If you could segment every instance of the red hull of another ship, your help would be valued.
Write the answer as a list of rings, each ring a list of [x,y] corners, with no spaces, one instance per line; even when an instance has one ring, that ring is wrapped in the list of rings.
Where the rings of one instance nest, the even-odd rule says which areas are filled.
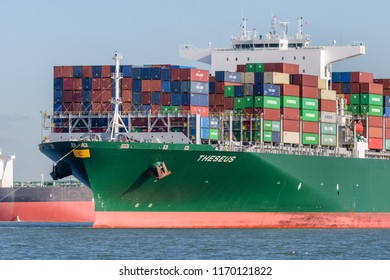
[[[113,227],[118,228],[390,228],[390,213],[335,213],[305,212],[286,213],[288,212],[251,212],[249,213],[237,212],[135,212],[95,212],[95,222],[93,227],[98,228],[109,228]]]
[[[93,223],[95,218],[94,203],[93,201],[50,201],[48,202],[6,202],[0,203],[0,221],[12,221],[35,222],[88,222]]]

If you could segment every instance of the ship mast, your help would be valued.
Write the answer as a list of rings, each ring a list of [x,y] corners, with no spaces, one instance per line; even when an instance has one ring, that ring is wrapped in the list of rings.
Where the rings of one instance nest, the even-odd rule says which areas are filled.
[[[129,132],[124,124],[119,112],[119,105],[122,103],[120,95],[120,81],[123,77],[123,75],[120,71],[120,61],[123,57],[116,51],[114,56],[113,58],[115,61],[115,71],[116,72],[112,73],[111,77],[115,82],[115,96],[112,100],[112,104],[114,105],[114,114],[111,127],[111,140],[115,140],[117,136],[119,133],[119,127],[123,127],[125,130],[127,134]]]

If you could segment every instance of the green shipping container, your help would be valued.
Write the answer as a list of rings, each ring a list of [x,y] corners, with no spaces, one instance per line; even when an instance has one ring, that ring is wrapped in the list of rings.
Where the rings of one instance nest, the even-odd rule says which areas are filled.
[[[318,112],[318,99],[308,98],[302,98],[301,101],[301,108],[305,110],[317,110]]]
[[[334,135],[322,134],[321,137],[321,145],[326,146],[336,146],[336,135]]]
[[[224,86],[224,96],[227,97],[234,97],[234,86]]]
[[[244,108],[253,108],[254,103],[253,100],[253,96],[245,96],[243,102],[244,102],[243,105]]]
[[[351,94],[350,97],[350,104],[353,105],[360,105],[360,94]]]
[[[382,116],[383,114],[383,108],[382,106],[370,105],[361,105],[360,108],[360,114],[365,115],[368,113],[371,116]]]
[[[299,97],[289,96],[284,96],[282,97],[283,101],[283,107],[286,108],[300,108],[300,99]]]
[[[363,105],[374,105],[383,106],[383,96],[375,94],[361,94],[360,97],[360,103]]]
[[[390,150],[390,139],[386,139],[385,142],[385,148],[386,150]]]
[[[360,105],[348,105],[347,111],[350,112],[351,112],[352,115],[359,115],[360,113]]]
[[[254,107],[257,108],[263,108],[263,96],[255,96],[254,99]]]
[[[234,109],[236,110],[240,110],[244,108],[244,103],[243,98],[240,97],[236,98],[238,97],[234,98]]]
[[[336,124],[332,123],[321,123],[321,134],[335,135],[336,133]]]
[[[263,134],[263,141],[266,142],[272,142],[272,132],[270,131],[264,131]]]
[[[264,127],[264,131],[272,131],[272,121],[266,120],[265,119],[263,123]]]
[[[219,140],[219,136],[218,129],[210,129],[210,140]]]
[[[265,70],[265,64],[263,63],[255,63],[255,72],[264,72]]]
[[[280,98],[278,97],[264,96],[263,99],[263,108],[278,109],[280,109]]]
[[[253,129],[256,130],[260,130],[261,126],[261,121],[255,120],[257,121],[253,121]]]
[[[251,132],[253,133],[252,141],[259,142],[260,142],[260,131],[255,131]]]
[[[272,131],[279,132],[281,131],[281,125],[280,121],[272,121]]]
[[[301,113],[303,122],[304,121],[311,121],[318,122],[319,118],[319,116],[318,111],[312,110],[302,110]]]
[[[247,64],[246,65],[246,72],[255,72],[255,63],[249,63]]]
[[[307,133],[303,133],[302,136],[302,143],[308,145],[318,145],[318,134]]]

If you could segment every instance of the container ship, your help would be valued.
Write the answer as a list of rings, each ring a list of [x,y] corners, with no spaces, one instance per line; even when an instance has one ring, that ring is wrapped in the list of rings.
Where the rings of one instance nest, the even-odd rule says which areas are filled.
[[[13,162],[15,156],[4,157],[0,152],[0,221],[40,222],[62,222],[85,223],[92,224],[94,220],[94,202],[91,189],[78,182],[72,181],[51,183],[47,182],[33,182],[25,183],[13,181]]]
[[[55,180],[72,175],[92,189],[95,201],[95,216],[94,227],[161,228],[390,228],[390,189],[387,182],[387,174],[390,170],[390,79],[377,79],[369,72],[331,72],[331,65],[341,60],[364,54],[364,44],[356,42],[347,46],[311,47],[309,37],[303,34],[300,18],[297,34],[292,38],[288,37],[286,24],[274,18],[271,32],[264,37],[248,32],[244,20],[241,35],[232,38],[232,49],[198,49],[187,44],[180,49],[180,55],[211,64],[212,71],[176,65],[120,65],[121,56],[116,52],[114,56],[115,65],[79,66],[54,66],[53,114],[47,117],[51,134],[39,144],[40,151],[54,162],[52,175]],[[279,35],[277,30],[279,24],[284,28]]]

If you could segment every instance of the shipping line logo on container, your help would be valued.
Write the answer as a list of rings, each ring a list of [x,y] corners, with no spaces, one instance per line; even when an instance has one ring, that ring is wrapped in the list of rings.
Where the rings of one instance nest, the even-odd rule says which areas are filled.
[[[236,158],[236,156],[226,156],[204,155],[200,155],[197,161],[218,162],[222,162],[229,163],[233,162]]]

